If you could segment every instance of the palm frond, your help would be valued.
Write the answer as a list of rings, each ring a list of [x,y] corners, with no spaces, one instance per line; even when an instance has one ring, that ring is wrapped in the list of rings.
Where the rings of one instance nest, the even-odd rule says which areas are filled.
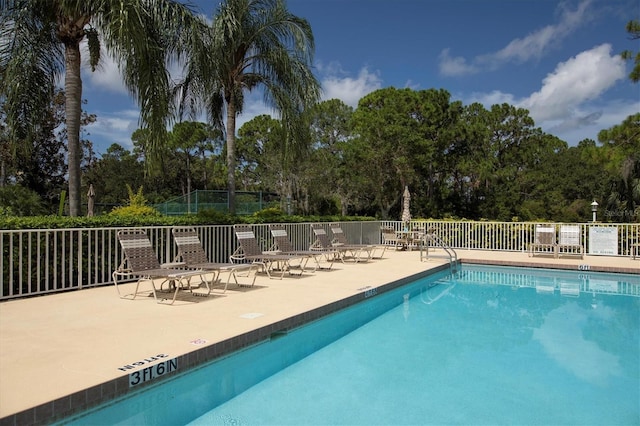
[[[150,129],[150,147],[155,148],[166,142],[166,127],[175,115],[174,101],[177,91],[173,89],[168,66],[178,61],[187,53],[186,46],[193,42],[191,34],[199,34],[205,23],[194,14],[190,8],[179,2],[168,0],[139,0],[126,2],[114,1],[107,2],[95,23],[102,31],[108,48],[114,55],[123,75],[123,80],[131,95],[140,106],[140,127]]]
[[[64,70],[62,45],[56,39],[56,24],[51,10],[47,8],[45,2],[38,2],[39,7],[27,7],[26,0],[5,2],[0,19],[0,95],[4,99],[10,138],[15,142],[32,139],[43,118],[42,111],[47,108],[53,96],[56,79]]]

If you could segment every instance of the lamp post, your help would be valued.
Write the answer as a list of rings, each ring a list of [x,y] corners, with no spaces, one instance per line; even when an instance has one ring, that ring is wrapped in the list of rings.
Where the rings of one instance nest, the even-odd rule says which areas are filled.
[[[596,220],[596,214],[598,207],[598,203],[594,200],[591,204],[592,218],[592,220],[595,224]]]

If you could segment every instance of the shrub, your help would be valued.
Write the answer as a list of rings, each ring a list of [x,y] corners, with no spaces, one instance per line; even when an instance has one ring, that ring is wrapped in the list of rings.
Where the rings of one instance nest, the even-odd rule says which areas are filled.
[[[39,195],[35,192],[19,185],[8,185],[10,186],[0,187],[0,206],[3,216],[13,215],[18,216],[34,216],[44,214],[46,213]]]
[[[284,222],[286,217],[287,217],[279,207],[270,207],[255,212],[252,216],[252,222],[259,223],[273,223]]]
[[[204,224],[233,224],[237,222],[237,217],[214,209],[206,209],[198,211],[196,218],[198,222]]]
[[[130,185],[126,184],[129,196],[129,205],[117,207],[112,210],[108,215],[115,216],[124,216],[147,217],[152,217],[162,215],[154,208],[147,205],[147,201],[143,194],[143,186],[139,187],[138,191],[134,193]]]
[[[111,216],[125,216],[148,217],[161,216],[160,212],[159,212],[154,208],[150,206],[121,206],[113,209],[109,214]]]

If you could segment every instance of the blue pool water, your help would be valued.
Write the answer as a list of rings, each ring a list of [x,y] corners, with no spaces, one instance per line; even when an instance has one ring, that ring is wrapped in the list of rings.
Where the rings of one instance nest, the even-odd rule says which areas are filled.
[[[465,265],[458,274],[443,272],[370,299],[358,305],[198,369],[70,421],[74,424],[319,425],[334,424],[495,424],[640,425],[640,277],[633,275],[569,272]]]

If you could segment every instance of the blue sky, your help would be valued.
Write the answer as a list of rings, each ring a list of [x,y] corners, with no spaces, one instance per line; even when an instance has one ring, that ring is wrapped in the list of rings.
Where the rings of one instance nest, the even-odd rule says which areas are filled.
[[[314,70],[322,86],[324,99],[338,98],[355,108],[360,98],[379,88],[446,89],[453,99],[468,104],[478,101],[486,106],[505,102],[528,109],[537,126],[573,145],[586,138],[597,140],[598,131],[621,123],[627,116],[640,111],[640,84],[632,84],[628,78],[632,64],[622,62],[617,56],[625,49],[640,51],[640,40],[630,41],[624,27],[630,19],[640,19],[640,1],[634,0],[287,0],[291,12],[308,20],[313,28],[316,45]],[[138,126],[138,110],[123,86],[116,66],[108,58],[99,71],[91,73],[87,66],[83,73],[85,110],[97,114],[98,121],[86,129],[97,153],[101,154],[114,142],[131,149],[131,135]],[[239,126],[259,114],[276,114],[261,102],[259,93],[247,96],[244,113],[239,118]],[[209,20],[219,1],[198,0],[193,2]]]

